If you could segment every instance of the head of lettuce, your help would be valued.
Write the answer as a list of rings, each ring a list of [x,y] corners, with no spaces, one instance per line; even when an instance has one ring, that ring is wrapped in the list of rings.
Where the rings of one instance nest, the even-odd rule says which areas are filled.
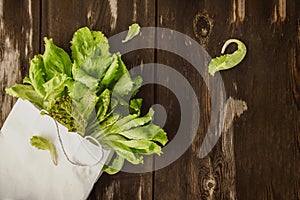
[[[140,111],[142,104],[142,98],[133,98],[142,84],[142,77],[131,77],[119,53],[110,53],[109,46],[107,38],[99,31],[92,31],[85,27],[76,31],[71,42],[71,57],[62,49],[54,44],[52,39],[45,38],[45,51],[43,55],[37,55],[30,61],[29,76],[24,78],[23,84],[18,84],[6,89],[7,94],[29,101],[34,105],[41,110],[45,110],[48,115],[58,122],[63,125],[71,132],[75,132],[83,136],[90,136],[97,140],[103,148],[115,152],[115,156],[109,165],[105,165],[102,170],[110,174],[114,174],[121,170],[125,160],[135,164],[143,163],[143,155],[162,154],[162,148],[168,141],[166,134],[163,129],[152,123],[154,112],[151,108],[146,115],[142,116]],[[138,24],[130,27],[126,41],[138,34],[139,28]],[[40,143],[39,141],[31,144]]]

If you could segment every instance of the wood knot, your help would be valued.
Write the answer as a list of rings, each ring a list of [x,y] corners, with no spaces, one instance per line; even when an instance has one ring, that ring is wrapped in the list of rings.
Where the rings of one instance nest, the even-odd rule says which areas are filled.
[[[214,190],[216,186],[216,182],[215,179],[211,178],[209,179],[207,179],[205,185],[207,191],[213,191]]]
[[[207,13],[198,13],[195,17],[193,23],[193,25],[194,33],[198,39],[199,39],[201,43],[206,43],[210,35],[212,27],[212,21],[209,17]]]

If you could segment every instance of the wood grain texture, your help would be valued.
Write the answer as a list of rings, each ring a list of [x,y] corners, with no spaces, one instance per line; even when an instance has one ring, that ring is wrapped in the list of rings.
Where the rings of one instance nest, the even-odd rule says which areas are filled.
[[[201,1],[196,3],[192,1],[159,1],[158,8],[159,26],[171,28],[182,32],[198,40],[212,56],[218,56],[223,43],[231,37],[241,39],[247,45],[248,51],[246,58],[238,67],[221,73],[226,87],[227,96],[244,100],[248,106],[248,110],[240,118],[235,120],[232,127],[223,133],[222,137],[210,154],[205,159],[198,159],[197,154],[210,120],[209,99],[209,94],[202,81],[197,78],[194,71],[183,61],[173,55],[158,51],[158,62],[166,63],[181,72],[191,83],[199,97],[200,106],[202,113],[197,135],[191,148],[178,160],[168,167],[155,173],[154,199],[297,199],[299,176],[299,156],[296,138],[299,134],[299,113],[296,107],[299,90],[298,69],[299,64],[295,64],[295,59],[291,56],[291,52],[299,54],[293,47],[296,35],[295,1],[289,1],[285,6],[283,1],[219,1]],[[174,118],[179,118],[180,114],[172,104],[173,100],[165,100],[170,97],[166,91],[158,91],[158,101],[171,102],[167,108]],[[192,30],[192,17],[201,14],[211,22],[210,28],[200,29],[203,24],[199,24],[200,28]],[[280,4],[277,11],[282,16],[274,24],[272,21],[273,9],[275,4]],[[173,123],[166,124],[166,130],[171,134],[177,131]],[[233,51],[235,47],[230,47],[227,52]],[[238,3],[245,3],[240,8]],[[294,73],[291,79],[290,72]],[[283,6],[286,10],[285,14]]]
[[[56,0],[49,1],[26,0],[22,1],[12,0],[0,0],[0,85],[1,89],[0,104],[0,125],[1,127],[15,100],[4,93],[4,88],[20,82],[28,72],[28,62],[33,55],[43,51],[43,37],[50,37],[60,46],[70,53],[69,42],[74,32],[80,27],[87,26],[94,30],[102,30],[108,37],[125,30],[134,22],[138,22],[142,27],[156,26],[173,29],[183,33],[199,42],[212,57],[219,56],[222,45],[228,38],[238,38],[246,44],[248,51],[246,58],[237,68],[221,72],[226,90],[227,97],[233,100],[228,105],[226,127],[214,149],[204,159],[199,159],[200,148],[210,123],[211,111],[210,94],[204,81],[194,68],[185,60],[169,52],[158,50],[138,50],[123,56],[125,62],[129,68],[145,63],[158,62],[169,66],[181,73],[189,82],[196,93],[200,108],[200,121],[198,127],[189,127],[189,131],[198,130],[191,146],[178,160],[170,165],[153,173],[137,174],[121,173],[111,176],[103,173],[90,195],[89,200],[170,200],[216,200],[231,199],[300,200],[300,4],[298,0],[205,0],[197,1],[163,0],[129,1],[111,0],[62,1]],[[180,105],[175,95],[165,87],[149,85],[143,88],[139,95],[145,99],[144,113],[153,103],[163,104],[168,115],[165,127],[171,141],[175,137],[181,120]],[[154,80],[173,79],[169,74],[155,74]],[[237,107],[241,107],[244,102],[248,109],[239,117],[237,117]],[[231,45],[226,52],[235,51],[235,46]],[[151,158],[147,164],[152,165]]]
[[[239,199],[245,197],[249,199],[261,198],[262,199],[297,199],[295,183],[299,180],[298,161],[295,139],[295,127],[292,122],[296,119],[295,110],[292,101],[290,79],[290,72],[292,68],[290,52],[293,47],[293,42],[296,34],[295,19],[295,6],[291,1],[287,7],[287,12],[286,19],[279,23],[273,24],[269,13],[266,9],[270,7],[262,7],[260,2],[249,2],[248,6],[254,10],[249,10],[248,18],[253,15],[254,21],[246,23],[241,27],[240,32],[246,34],[245,41],[250,50],[244,63],[246,67],[240,69],[240,73],[244,73],[246,77],[238,76],[238,72],[232,75],[237,78],[239,97],[240,95],[247,103],[249,108],[245,115],[245,121],[236,122],[235,130],[236,134],[235,143],[235,148],[237,176],[236,182]],[[272,5],[272,2],[263,1],[268,5]],[[253,181],[256,183],[248,189]],[[269,194],[266,198],[263,194]],[[233,78],[229,74],[228,78]]]
[[[40,28],[39,27],[39,17],[40,9],[38,0],[14,1],[2,0],[0,2],[0,87],[1,91],[0,102],[1,107],[0,114],[0,127],[2,126],[12,107],[15,101],[15,99],[5,94],[5,88],[13,85],[13,84],[22,82],[22,78],[28,73],[29,61],[35,53],[38,53],[39,49],[39,37],[33,37],[33,35],[39,35]]]
[[[158,51],[158,62],[162,62],[174,68],[184,75],[193,87],[198,97],[198,101],[200,105],[200,121],[197,134],[192,145],[184,155],[170,166],[155,173],[155,191],[154,195],[155,199],[234,199],[236,195],[235,182],[235,175],[234,150],[232,141],[233,139],[233,127],[228,131],[226,137],[219,141],[211,153],[205,159],[199,159],[199,151],[210,121],[210,96],[206,86],[199,74],[184,60],[166,52]],[[196,3],[193,1],[159,1],[158,10],[159,26],[174,29],[187,35],[200,42],[206,50],[211,51],[218,55],[221,49],[220,42],[224,42],[224,38],[228,38],[231,32],[227,32],[223,30],[230,23],[229,19],[232,6],[230,1],[222,2],[223,7],[216,7],[216,1],[200,1]],[[158,91],[158,101],[171,102],[167,107],[171,118],[170,123],[165,126],[168,133],[175,134],[177,130],[173,122],[172,118],[179,119],[180,115],[178,108],[172,105],[173,99],[168,99],[170,96],[168,91]]]

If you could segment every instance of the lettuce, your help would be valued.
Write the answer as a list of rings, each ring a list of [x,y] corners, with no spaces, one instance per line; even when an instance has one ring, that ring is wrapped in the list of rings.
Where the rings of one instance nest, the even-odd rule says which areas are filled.
[[[95,137],[104,148],[114,151],[116,155],[110,166],[105,166],[102,170],[110,174],[117,173],[122,167],[125,160],[135,164],[143,163],[143,155],[158,154],[159,156],[162,152],[161,148],[167,143],[168,139],[166,133],[158,126],[152,123],[154,114],[152,109],[145,115],[141,117],[142,98],[135,99],[134,96],[142,85],[142,78],[138,76],[136,77],[131,77],[119,53],[110,53],[108,41],[104,34],[98,31],[92,31],[85,27],[76,31],[71,42],[71,50],[72,58],[62,49],[54,44],[52,39],[45,38],[45,51],[43,55],[36,55],[30,62],[29,76],[24,78],[23,84],[18,84],[6,89],[7,93],[13,96],[28,100],[38,108],[47,110],[49,115],[57,121],[67,127],[69,131],[76,132],[81,135]],[[53,153],[53,148],[48,140],[38,137],[33,137],[31,141],[32,145],[40,149],[48,149]],[[125,40],[126,42],[138,34],[139,30],[139,26],[135,24],[130,27],[128,35]]]
[[[122,39],[122,43],[125,43],[132,39],[139,34],[140,30],[140,26],[136,23],[132,24],[130,27],[129,25],[129,30],[127,34],[127,35],[123,41]]]
[[[234,67],[240,63],[244,58],[246,54],[247,50],[245,44],[242,42],[236,39],[230,39],[226,41],[222,48],[221,53],[224,54],[225,50],[229,44],[234,43],[236,43],[238,47],[238,49],[234,52],[231,54],[226,54],[219,57],[213,58],[209,64],[209,67],[208,65],[210,75],[214,76],[214,75],[217,71],[229,69]]]
[[[56,164],[57,166],[56,150],[53,144],[50,140],[40,136],[33,136],[30,141],[31,143],[31,145],[40,150],[49,150],[50,152],[51,158],[55,166]]]

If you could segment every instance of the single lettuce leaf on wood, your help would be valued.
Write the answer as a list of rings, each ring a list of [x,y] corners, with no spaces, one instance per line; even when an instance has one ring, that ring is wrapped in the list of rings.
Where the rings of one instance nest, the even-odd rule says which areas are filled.
[[[49,150],[50,152],[51,158],[55,166],[56,164],[57,166],[56,150],[53,144],[50,140],[40,136],[33,136],[30,140],[31,145],[36,148],[40,150]]]
[[[129,25],[129,30],[127,34],[127,35],[123,41],[122,39],[122,43],[125,43],[132,39],[140,33],[140,26],[136,23],[132,24],[130,27]]]
[[[229,69],[234,67],[240,63],[244,58],[246,54],[247,50],[245,44],[242,42],[236,39],[230,39],[226,41],[222,48],[221,54],[222,52],[222,55],[225,51],[228,45],[232,43],[236,43],[238,47],[238,49],[234,52],[231,54],[226,54],[219,57],[213,58],[209,64],[208,69],[209,67],[209,74],[213,76],[217,71]]]

